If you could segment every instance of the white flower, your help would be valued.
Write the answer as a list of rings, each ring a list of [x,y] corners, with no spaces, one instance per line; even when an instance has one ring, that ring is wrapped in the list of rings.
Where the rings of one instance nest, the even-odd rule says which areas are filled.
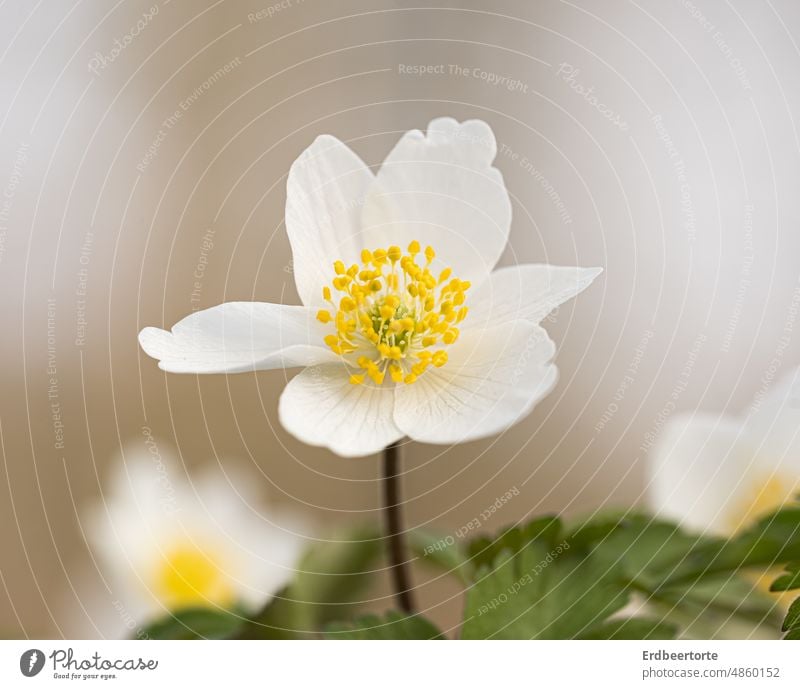
[[[259,500],[248,487],[254,482],[227,470],[227,477],[206,471],[187,480],[168,456],[140,452],[125,452],[125,460],[104,489],[102,503],[95,506],[85,520],[88,542],[109,588],[118,614],[133,629],[181,608],[201,606],[215,609],[255,611],[290,580],[304,544],[304,523],[294,515],[254,509]]]
[[[800,368],[792,371],[766,393],[755,399],[748,414],[738,418],[699,413],[677,417],[666,425],[649,459],[649,488],[651,504],[660,515],[673,518],[694,529],[725,535],[731,533],[788,502],[800,491]]]
[[[327,447],[344,457],[370,455],[404,436],[424,442],[450,444],[499,433],[525,416],[556,384],[555,346],[539,323],[551,310],[586,288],[601,270],[543,265],[521,265],[492,271],[507,244],[512,207],[500,172],[492,166],[497,147],[490,127],[482,121],[441,118],[430,122],[426,136],[417,130],[406,132],[375,175],[349,148],[331,136],[321,136],[292,164],[287,183],[286,226],[292,248],[295,281],[303,306],[234,302],[191,314],[168,331],[146,327],[139,335],[140,346],[168,372],[229,373],[287,367],[308,367],[289,382],[280,399],[279,416],[285,428],[307,444]]]

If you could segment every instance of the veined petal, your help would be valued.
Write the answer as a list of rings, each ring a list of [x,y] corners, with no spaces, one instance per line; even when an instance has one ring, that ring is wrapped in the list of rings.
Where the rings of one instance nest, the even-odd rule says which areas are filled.
[[[752,475],[754,459],[745,444],[746,434],[741,421],[735,419],[699,413],[675,417],[666,424],[658,441],[648,456],[648,482],[649,504],[658,516],[675,519],[688,527],[702,531],[710,530],[722,534],[729,533],[736,525],[736,515],[731,514],[739,504],[738,496],[751,487],[748,476]]]
[[[344,457],[355,457],[374,454],[404,435],[393,422],[393,390],[389,386],[376,387],[369,384],[357,385],[350,384],[348,368],[340,363],[316,366],[302,371],[289,382],[281,396],[279,406],[280,420],[285,429],[301,441],[314,446],[323,446]]]
[[[485,437],[503,431],[522,419],[554,387],[558,371],[551,361],[556,347],[542,327],[526,321],[515,321],[504,325],[501,338],[498,333],[471,331],[464,333],[457,343],[449,348],[450,361],[440,369],[431,367],[412,385],[400,386],[396,389],[394,418],[397,425],[410,438],[425,442],[443,444],[458,443]]]
[[[323,346],[324,331],[321,324],[316,321],[313,313],[304,307],[255,302],[230,302],[201,311],[195,312],[180,321],[169,331],[151,327],[143,329],[139,335],[140,345],[149,356],[159,360],[159,367],[166,371],[178,373],[231,373],[308,365],[337,360],[337,356]]]
[[[431,245],[444,265],[452,267],[454,275],[477,285],[486,278],[503,251],[508,238],[511,219],[511,204],[500,171],[491,166],[497,150],[494,135],[486,123],[476,120],[459,123],[449,117],[432,120],[428,127],[427,137],[417,130],[407,132],[385,160],[377,175],[363,211],[364,236],[368,246],[408,245],[412,240]]]
[[[511,320],[523,319],[538,323],[554,309],[587,288],[601,272],[602,268],[563,267],[544,264],[525,264],[501,268],[492,272],[489,278],[469,298],[469,314],[463,325],[464,328],[495,328]]]
[[[310,306],[321,301],[321,288],[330,282],[333,262],[340,259],[349,265],[358,260],[361,249],[365,246],[361,231],[360,218],[366,195],[374,179],[372,173],[355,153],[335,137],[322,134],[309,146],[292,165],[287,182],[286,227],[293,254],[293,268],[297,290],[303,303]]]

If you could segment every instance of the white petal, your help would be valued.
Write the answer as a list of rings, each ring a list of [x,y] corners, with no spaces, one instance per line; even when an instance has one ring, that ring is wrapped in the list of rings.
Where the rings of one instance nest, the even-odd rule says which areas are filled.
[[[374,180],[372,173],[355,153],[334,137],[324,135],[319,137],[300,156],[291,167],[287,182],[286,226],[293,253],[293,271],[298,292],[305,305],[320,303],[322,286],[330,284],[333,274],[333,262],[340,259],[348,265],[359,260],[360,252],[365,245],[361,232],[360,218],[366,195]]]
[[[709,530],[723,534],[729,532],[735,525],[735,519],[729,512],[737,503],[737,495],[751,486],[746,478],[752,467],[752,456],[742,441],[746,438],[742,423],[735,419],[704,414],[680,415],[668,422],[648,456],[648,488],[650,504],[658,516],[675,519],[688,527],[701,531]]]
[[[389,385],[378,388],[368,384],[352,385],[349,381],[349,372],[343,364],[327,364],[306,369],[290,381],[280,398],[279,413],[281,422],[288,432],[307,444],[326,447],[341,456],[352,457],[374,454],[404,435],[392,421],[393,403],[392,389]]]
[[[558,371],[551,361],[556,348],[544,329],[527,321],[516,321],[505,325],[501,337],[495,332],[467,332],[448,350],[450,361],[440,369],[430,368],[413,384],[396,388],[395,423],[412,439],[432,443],[447,444],[464,442],[501,432],[522,419],[554,387]]]
[[[769,472],[781,471],[800,479],[800,368],[795,368],[784,375],[762,396],[757,396],[753,403],[751,413],[747,419],[746,426],[752,449],[757,455],[764,471]]]
[[[496,143],[491,129],[483,121],[471,120],[460,124],[450,118],[440,118],[429,123],[427,138],[418,129],[407,132],[385,160],[377,175],[374,187],[368,197],[363,216],[364,233],[370,248],[397,245],[404,249],[413,240],[433,246],[442,264],[452,267],[454,276],[478,284],[486,278],[504,250],[508,237],[511,219],[511,204],[500,172],[491,165],[496,153]]]
[[[151,327],[143,329],[139,335],[140,345],[148,355],[159,360],[159,368],[176,373],[228,373],[312,365],[338,359],[323,343],[326,331],[311,311],[303,307],[254,302],[229,302],[209,309],[193,313],[177,323],[171,332]]]
[[[468,296],[469,315],[463,324],[464,328],[476,328],[498,327],[512,320],[523,319],[538,323],[554,309],[587,288],[603,268],[560,267],[543,264],[526,264],[502,268],[492,272],[488,280]]]

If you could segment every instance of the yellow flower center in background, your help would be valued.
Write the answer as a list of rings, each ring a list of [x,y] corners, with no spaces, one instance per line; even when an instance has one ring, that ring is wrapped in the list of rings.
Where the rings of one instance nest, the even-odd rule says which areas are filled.
[[[733,532],[744,529],[751,525],[757,520],[766,516],[770,513],[792,501],[797,490],[797,484],[784,475],[771,474],[764,479],[756,481],[741,501],[737,504],[736,509],[730,516],[729,523]],[[756,584],[757,588],[764,592],[770,593],[770,585],[783,572],[781,567],[772,567],[763,572],[748,577]],[[791,591],[780,593],[772,593],[780,605],[787,609],[796,596],[796,592]]]
[[[154,580],[154,591],[168,609],[173,610],[198,605],[228,607],[235,602],[235,592],[222,567],[222,558],[200,549],[192,543],[184,543],[166,551],[156,570]]]
[[[771,474],[764,479],[754,482],[738,505],[736,510],[731,516],[731,526],[733,530],[738,530],[749,526],[756,520],[792,501],[797,488],[796,483],[791,481],[785,476]]]
[[[411,241],[405,255],[398,246],[361,252],[362,264],[347,267],[340,260],[334,263],[333,292],[330,287],[323,287],[323,297],[332,308],[318,311],[317,319],[323,323],[331,323],[336,332],[325,337],[325,342],[336,355],[348,356],[348,362],[357,369],[349,379],[352,384],[362,384],[367,376],[377,385],[382,385],[387,374],[396,383],[412,384],[429,366],[444,367],[448,359],[446,348],[457,340],[459,333],[457,325],[468,315],[465,300],[470,283],[451,276],[451,268],[444,268],[437,277],[429,270],[436,253],[429,245],[424,252],[425,262],[421,266],[416,259],[421,252],[419,241]]]

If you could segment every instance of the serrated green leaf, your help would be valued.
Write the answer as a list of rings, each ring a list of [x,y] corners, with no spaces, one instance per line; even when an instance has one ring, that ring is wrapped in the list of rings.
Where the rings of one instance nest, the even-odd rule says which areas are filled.
[[[570,557],[569,546],[552,546],[546,534],[544,539],[531,541],[517,552],[507,550],[501,553],[489,568],[481,568],[476,582],[468,592],[462,637],[466,639],[571,639],[577,637],[624,607],[629,598],[628,592],[616,581],[604,562],[598,562],[594,557]]]
[[[673,523],[657,520],[647,515],[629,514],[623,518],[610,530],[608,524],[604,525],[605,534],[598,542],[586,544],[595,556],[607,562],[609,567],[615,567],[621,575],[646,585],[661,580],[679,567],[688,552],[707,540],[688,533]]]
[[[323,636],[328,639],[361,640],[431,640],[444,638],[443,634],[436,627],[433,623],[420,615],[407,616],[394,610],[383,616],[373,615],[366,615],[352,622],[344,622],[332,623],[327,626]]]
[[[509,527],[495,537],[481,536],[474,539],[468,544],[467,553],[473,571],[477,572],[482,568],[491,565],[503,551],[518,553],[529,544],[536,541],[547,546],[548,550],[554,548],[562,538],[563,529],[561,520],[555,516],[537,518],[522,526]]]
[[[202,608],[188,608],[156,621],[145,628],[137,637],[142,639],[165,640],[224,639],[232,638],[236,634],[246,621],[242,615],[232,612],[213,610]]]
[[[658,618],[640,617],[612,620],[593,627],[578,638],[588,640],[667,640],[675,638],[678,630],[677,626]]]

